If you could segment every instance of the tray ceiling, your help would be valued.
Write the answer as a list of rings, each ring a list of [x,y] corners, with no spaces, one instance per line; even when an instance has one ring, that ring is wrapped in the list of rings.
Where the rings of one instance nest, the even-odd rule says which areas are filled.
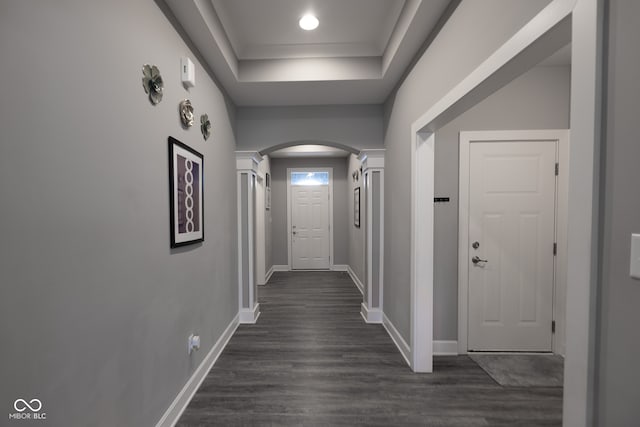
[[[324,0],[315,2],[312,7],[298,0],[269,0],[265,1],[245,0],[212,0],[213,5],[237,58],[241,60],[299,58],[317,57],[382,56],[404,5],[405,0]],[[303,13],[312,13],[321,20],[319,27],[312,31],[304,31],[296,24]]]
[[[446,9],[450,0],[166,0],[169,7],[229,95],[237,105],[300,105],[380,103],[385,100]],[[298,27],[298,19],[306,13],[313,13],[320,21],[319,27],[312,31],[305,31]]]

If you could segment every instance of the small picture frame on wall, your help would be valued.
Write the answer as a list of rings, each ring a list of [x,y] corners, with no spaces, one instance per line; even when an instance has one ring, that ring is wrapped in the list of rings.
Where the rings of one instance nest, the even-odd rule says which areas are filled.
[[[360,187],[356,187],[354,190],[354,223],[355,227],[360,228]]]
[[[204,213],[203,200],[203,174],[204,160],[203,155],[174,138],[169,136],[168,140],[169,150],[169,177],[170,199],[170,231],[171,239],[170,244],[172,248],[188,245],[204,241],[204,222],[203,217]]]

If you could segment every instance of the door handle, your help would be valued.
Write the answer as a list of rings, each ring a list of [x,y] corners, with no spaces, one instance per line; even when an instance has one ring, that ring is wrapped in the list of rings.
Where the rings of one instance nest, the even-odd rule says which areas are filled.
[[[476,265],[480,263],[485,263],[489,261],[487,260],[481,259],[477,256],[474,256],[472,259],[473,264]]]
[[[298,233],[296,231],[292,231],[292,234],[295,235]]]

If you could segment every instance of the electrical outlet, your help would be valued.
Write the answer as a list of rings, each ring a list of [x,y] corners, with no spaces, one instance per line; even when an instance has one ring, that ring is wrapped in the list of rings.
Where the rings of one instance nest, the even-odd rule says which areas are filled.
[[[191,334],[188,339],[188,353],[190,354],[194,351],[196,351],[200,349],[200,336],[198,335]]]

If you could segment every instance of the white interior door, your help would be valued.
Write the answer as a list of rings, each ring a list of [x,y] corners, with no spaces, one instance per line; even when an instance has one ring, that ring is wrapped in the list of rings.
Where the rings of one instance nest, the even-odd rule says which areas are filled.
[[[477,142],[470,144],[469,199],[468,350],[473,351],[552,351],[552,343],[556,179],[555,168],[557,153],[557,141],[498,141],[494,142]]]
[[[296,185],[291,187],[291,235],[292,269],[329,269],[330,264],[329,225],[329,185]]]

